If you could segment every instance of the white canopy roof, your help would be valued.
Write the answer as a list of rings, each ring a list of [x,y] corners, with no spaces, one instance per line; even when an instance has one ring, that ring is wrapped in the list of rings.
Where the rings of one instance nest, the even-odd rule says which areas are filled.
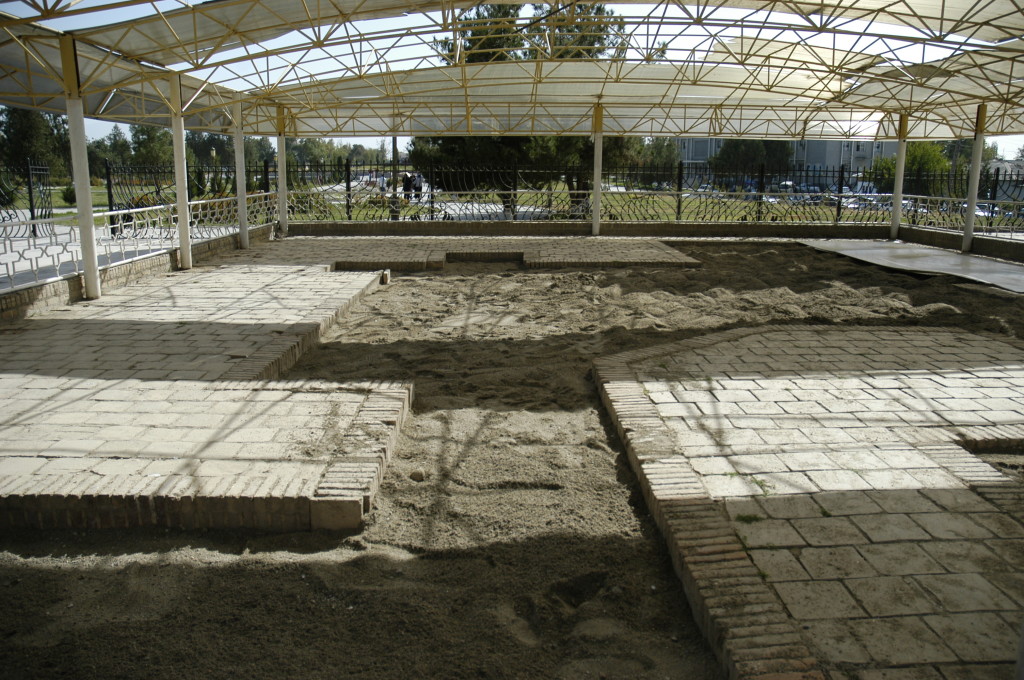
[[[72,38],[87,116],[121,122],[169,125],[169,74],[180,74],[188,128],[230,133],[232,101],[241,100],[246,134],[304,136],[519,134],[591,134],[597,105],[603,110],[602,129],[609,134],[783,138],[894,138],[900,113],[909,114],[911,139],[972,136],[978,104],[987,104],[989,134],[1024,134],[1024,8],[1009,0],[785,2],[726,1],[700,5],[621,3],[610,5],[615,16],[596,16],[571,1],[561,15],[537,16],[525,4],[519,15],[493,22],[476,19],[470,9],[479,3],[456,0],[220,0],[189,6],[170,0],[24,0],[1,3],[8,14],[0,15],[0,103],[60,112],[76,78],[68,70],[68,37]],[[605,52],[559,52],[558,31],[569,25],[578,33],[611,36]],[[479,41],[453,51],[452,37],[475,34],[514,35],[521,44],[505,47],[498,41]]]

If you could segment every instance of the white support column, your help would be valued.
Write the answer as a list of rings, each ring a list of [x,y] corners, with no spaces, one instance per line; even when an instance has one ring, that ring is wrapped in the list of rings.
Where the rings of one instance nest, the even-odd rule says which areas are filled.
[[[171,125],[177,207],[177,225],[179,244],[179,268],[184,269],[192,269],[192,261],[190,226],[191,218],[188,197],[188,180],[185,147],[185,133],[180,81],[180,76],[174,74],[169,78],[171,114]]]
[[[284,108],[278,108],[277,162],[278,207],[279,225],[279,232],[282,237],[287,237],[288,233],[287,169],[286,154],[285,119]]]
[[[88,165],[87,142],[84,125],[84,105],[80,95],[77,56],[74,40],[69,36],[61,36],[60,45],[65,89],[73,178],[75,190],[78,221],[82,254],[82,265],[85,288],[85,298],[98,299],[101,294],[91,191],[90,175]]]
[[[603,151],[603,107],[599,102],[594,109],[593,123],[594,141],[594,156],[592,210],[592,235],[600,235],[601,217],[602,175]]]
[[[86,137],[84,125],[84,110],[82,98],[69,98],[66,101],[78,222],[81,240],[85,289],[85,298],[90,299],[98,299],[101,294],[95,233]]]
[[[967,253],[971,251],[975,218],[975,212],[977,205],[977,197],[980,181],[980,175],[985,139],[984,135],[987,113],[987,105],[983,103],[978,105],[975,127],[974,141],[969,172],[969,181],[962,247],[962,252]]]
[[[246,177],[245,173],[244,132],[242,114],[242,101],[236,101],[232,108],[232,115],[235,123],[234,138],[237,208],[239,228],[239,248],[248,249],[250,245],[247,206]]]
[[[890,239],[898,239],[902,216],[903,189],[905,170],[909,121],[907,114],[901,113],[899,117],[898,144],[892,198],[892,205]]]

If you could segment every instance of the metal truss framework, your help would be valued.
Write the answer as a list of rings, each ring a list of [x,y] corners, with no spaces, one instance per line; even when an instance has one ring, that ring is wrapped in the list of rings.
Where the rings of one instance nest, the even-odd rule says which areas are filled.
[[[987,134],[1024,133],[1024,5],[1018,0],[871,0],[778,1],[725,0],[709,3],[616,3],[611,15],[598,15],[572,0],[539,10],[528,4],[500,19],[478,19],[477,3],[460,0],[218,0],[190,6],[176,0],[19,0],[0,4],[0,104],[64,113],[68,96],[80,93],[86,116],[110,121],[171,126],[173,75],[179,75],[187,128],[229,134],[239,124],[246,134],[306,137],[395,135],[594,134],[594,120],[602,120],[602,133],[614,135],[780,138],[898,138],[900,114],[907,115],[909,139],[961,138],[974,135],[979,105],[985,104]],[[566,27],[585,45],[587,36],[604,36],[605,50],[566,48]],[[515,39],[464,39],[469,35]]]

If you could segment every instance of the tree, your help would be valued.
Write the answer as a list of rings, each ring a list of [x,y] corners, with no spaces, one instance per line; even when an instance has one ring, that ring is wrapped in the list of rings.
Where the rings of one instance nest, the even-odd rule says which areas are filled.
[[[529,32],[519,27],[521,5],[479,5],[467,17],[457,39],[440,41],[435,45],[443,63],[475,63],[532,59],[595,59],[622,45],[623,23],[613,19],[614,12],[604,5],[580,5],[571,3],[552,9],[547,5],[535,4]],[[447,181],[454,190],[492,189],[500,191],[507,210],[513,210],[514,193],[508,189],[518,181],[509,175],[509,168],[516,164],[548,168],[530,177],[531,183],[551,182],[564,177],[574,206],[584,201],[592,179],[589,172],[580,168],[590,167],[594,145],[588,137],[563,135],[556,137],[415,137],[408,148],[410,162],[416,167],[452,168],[434,177],[435,186],[444,188]],[[643,142],[609,137],[604,140],[604,158],[613,163],[635,162]],[[468,171],[474,165],[491,167],[490,171]]]
[[[326,140],[318,138],[305,138],[296,142],[293,147],[298,164],[324,165],[334,163],[337,153],[332,140]]]
[[[716,172],[725,171],[742,171],[746,173],[758,172],[763,163],[768,174],[786,172],[789,168],[792,152],[792,147],[789,142],[778,140],[734,139],[726,139],[718,152],[708,161]]]
[[[97,177],[105,176],[105,167],[107,162],[114,166],[122,167],[132,165],[132,146],[120,126],[115,125],[107,136],[95,140],[91,140],[87,145],[88,162],[91,175]]]
[[[520,50],[525,47],[525,40],[516,27],[516,21],[519,17],[520,5],[487,4],[478,6],[462,21],[468,28],[461,30],[459,38],[458,51],[465,63],[474,63],[517,60],[524,56]],[[436,46],[443,62],[447,64],[455,64],[459,59],[455,40],[440,40]]]
[[[549,55],[551,59],[594,59],[603,56],[610,47],[622,48],[625,42],[624,37],[625,26],[623,21],[614,19],[614,11],[601,4],[587,5],[569,4],[552,11],[547,5],[534,4],[534,24],[540,27],[545,38],[542,45],[533,44],[525,55],[529,59],[542,59]],[[660,48],[664,54],[665,45]]]
[[[194,154],[195,162],[204,165],[234,165],[233,139],[227,136],[199,131],[186,131],[185,138],[185,146]]]
[[[129,126],[134,165],[155,166],[168,166],[173,165],[173,145],[171,132],[167,129],[158,127],[133,124]]]
[[[257,164],[261,165],[264,161],[274,161],[275,151],[269,139],[265,137],[245,137],[243,142],[245,151],[246,164]]]
[[[953,172],[957,172],[961,168],[966,168],[969,164],[972,152],[973,139],[957,139],[935,143],[941,148],[944,156],[949,160]],[[993,141],[992,143],[985,143],[982,155],[982,163],[986,164],[998,157],[998,145]]]
[[[904,189],[907,194],[916,195],[946,195],[954,193],[949,185],[951,162],[944,154],[944,142],[908,142],[904,172]],[[894,188],[895,168],[895,158],[884,158],[876,161],[869,174],[870,179],[880,193],[892,193]]]
[[[665,137],[645,138],[642,153],[642,161],[645,165],[660,166],[667,166],[674,165],[678,159],[678,150],[674,139]]]
[[[126,136],[120,126],[115,125],[105,139],[108,145],[111,162],[120,165],[129,165],[132,161],[132,148],[131,143]]]
[[[1020,161],[1024,161],[1024,146],[1021,146],[1017,151],[1014,160]]]
[[[22,167],[29,161],[49,166],[53,175],[66,175],[69,149],[67,138],[66,120],[59,116],[42,114],[36,111],[14,108],[5,108],[0,111],[0,138],[3,142],[2,162],[9,167]]]

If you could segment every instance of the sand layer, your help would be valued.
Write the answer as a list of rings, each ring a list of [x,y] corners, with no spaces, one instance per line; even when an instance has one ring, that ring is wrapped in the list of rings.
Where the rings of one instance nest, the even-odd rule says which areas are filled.
[[[678,246],[704,265],[693,270],[524,270],[510,264],[457,264],[440,273],[401,276],[365,300],[291,375],[327,379],[406,379],[415,381],[415,405],[368,526],[356,535],[135,532],[24,532],[0,538],[0,662],[6,677],[249,677],[720,678],[715,661],[700,637],[589,377],[594,357],[734,327],[772,323],[940,325],[1024,337],[1024,301],[1018,296],[951,278],[896,273],[795,245],[730,243]]]

